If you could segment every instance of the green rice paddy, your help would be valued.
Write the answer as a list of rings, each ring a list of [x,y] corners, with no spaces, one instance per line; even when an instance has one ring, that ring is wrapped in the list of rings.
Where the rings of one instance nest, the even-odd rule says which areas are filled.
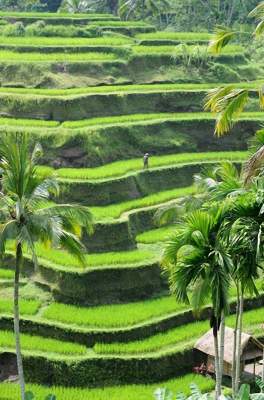
[[[210,33],[204,32],[180,32],[160,31],[156,31],[158,32],[154,32],[141,34],[136,35],[136,39],[143,40],[153,40],[164,39],[182,41],[209,41],[212,35]]]
[[[159,228],[144,232],[140,234],[136,237],[137,242],[140,243],[145,244],[149,244],[166,241],[170,235],[174,233],[176,229],[174,225],[170,225],[172,226],[167,226]]]
[[[40,301],[36,300],[30,300],[20,299],[20,311],[21,315],[26,316],[32,316],[36,315],[39,310],[41,305]],[[0,298],[0,314],[13,314],[13,301],[9,299],[6,299]]]
[[[0,41],[1,45],[10,45],[18,47],[21,46],[57,46],[100,46],[120,46],[127,45],[133,43],[132,39],[128,37],[103,37],[89,38],[51,37],[38,37],[34,36],[16,37],[9,36],[9,37],[4,36],[0,36]]]
[[[42,315],[43,319],[56,322],[88,328],[117,328],[133,326],[143,322],[149,321],[166,315],[167,316],[186,309],[186,305],[177,303],[173,296],[166,296],[157,299],[125,304],[100,306],[89,308],[84,308],[71,305],[66,305],[58,303],[52,303],[44,310]]]
[[[179,188],[155,193],[145,197],[120,203],[102,207],[90,207],[90,212],[91,210],[94,216],[97,221],[116,219],[126,212],[138,209],[143,208],[154,206],[182,197],[192,194],[194,190],[194,186],[190,186],[192,187]]]
[[[86,13],[73,13],[75,14],[70,13],[60,12],[61,13],[39,12],[25,12],[5,11],[0,11],[0,16],[2,17],[6,17],[13,18],[11,17],[33,18],[39,18],[40,20],[44,18],[51,18],[53,17],[57,19],[64,18],[74,19],[83,18],[108,18],[111,20],[117,19],[117,18],[110,14],[106,14]]]
[[[22,352],[27,351],[36,352],[53,353],[65,355],[84,355],[87,353],[87,349],[85,346],[71,342],[60,341],[53,339],[44,338],[42,337],[29,335],[25,334],[21,334],[21,340]],[[13,332],[5,331],[1,330],[0,341],[0,348],[5,349],[15,349],[15,338]]]
[[[160,387],[166,387],[175,393],[182,392],[189,394],[190,392],[189,386],[192,382],[198,385],[202,392],[210,392],[214,387],[214,380],[195,374],[190,374],[179,378],[170,380],[165,382],[148,385],[137,385],[109,387],[98,389],[85,389],[75,388],[53,387],[46,387],[34,385],[27,385],[27,390],[31,390],[33,392],[41,399],[52,393],[56,396],[57,400],[153,400],[153,394],[156,389]],[[18,385],[9,383],[0,384],[0,399],[11,400],[20,400],[20,394]]]
[[[199,321],[197,322],[183,325],[163,333],[152,336],[149,338],[138,341],[126,343],[117,343],[107,344],[99,343],[94,346],[94,350],[99,354],[136,354],[149,353],[163,350],[172,346],[177,346],[178,349],[181,349],[193,346],[196,340],[197,340],[210,329],[208,321]],[[244,313],[243,330],[251,334],[258,334],[261,329],[263,322],[263,318],[264,308],[249,311]],[[226,324],[233,327],[235,322],[235,315],[232,315],[226,318]]]
[[[51,96],[58,96],[63,97],[76,95],[105,94],[132,93],[166,92],[175,91],[183,92],[184,91],[189,91],[193,92],[198,91],[206,91],[217,86],[226,86],[231,84],[223,83],[199,83],[167,84],[160,83],[162,84],[147,84],[115,85],[95,86],[65,89],[56,89],[34,88],[20,88],[0,87],[0,92],[17,94]],[[231,85],[236,88],[245,88],[253,90],[256,90],[263,85],[264,81],[260,80],[258,81],[254,81],[234,83]]]
[[[134,54],[139,55],[144,55],[146,56],[150,54],[155,55],[179,55],[183,54],[183,50],[181,46],[164,45],[162,46],[148,46],[141,45],[137,46],[133,46],[133,50]],[[236,45],[227,45],[220,54],[226,55],[243,54],[245,50],[242,46]],[[199,49],[205,52],[208,47],[201,45],[200,46],[194,45],[189,45],[187,50],[191,53],[195,53]]]
[[[14,277],[14,271],[10,270],[0,269],[0,279],[13,279]]]
[[[57,177],[61,179],[72,180],[95,180],[106,179],[123,176],[129,173],[136,172],[142,170],[142,158],[137,159],[125,160],[115,162],[98,167],[92,168],[62,168],[54,171],[49,167],[39,167],[39,172],[42,174],[55,172]],[[247,159],[249,153],[245,151],[225,152],[218,152],[196,153],[182,153],[170,155],[158,156],[151,156],[149,162],[149,169],[155,168],[198,163],[216,162],[224,160],[243,161]]]
[[[21,62],[25,63],[38,62],[52,63],[53,62],[81,62],[112,61],[117,60],[117,55],[110,53],[88,52],[80,53],[49,53],[27,52],[19,52],[4,50],[0,50],[0,62]]]
[[[56,121],[52,121],[33,119],[26,119],[6,118],[0,118],[0,125],[3,126],[21,126],[30,127],[49,128],[54,128],[59,127],[60,123]]]

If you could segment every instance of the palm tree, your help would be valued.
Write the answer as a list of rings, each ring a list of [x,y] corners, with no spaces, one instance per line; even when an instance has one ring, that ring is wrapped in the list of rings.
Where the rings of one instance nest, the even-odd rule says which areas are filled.
[[[235,119],[244,109],[249,99],[249,90],[243,89],[236,89],[232,85],[225,87],[221,87],[213,89],[209,92],[206,99],[205,108],[206,110],[210,110],[217,114],[215,129],[215,133],[219,136],[226,134],[232,128]],[[215,33],[209,44],[209,50],[216,54],[220,53],[223,48],[234,38],[240,33],[226,27],[221,26],[216,28]],[[255,37],[257,37],[264,33],[264,0],[248,15],[257,19],[258,24],[254,32]],[[259,87],[259,100],[260,108],[264,108],[264,87]],[[263,154],[261,154],[263,159]]]
[[[124,19],[129,19],[129,17],[137,12],[139,12],[141,16],[141,19],[144,19],[146,17],[146,13],[150,13],[152,15],[159,15],[163,9],[169,10],[167,9],[171,7],[170,1],[166,0],[122,0],[119,8],[119,12],[120,16],[126,18]]]
[[[70,13],[85,13],[89,11],[90,9],[90,5],[88,0],[63,0],[62,5],[61,3],[60,11],[64,11]]]
[[[36,145],[31,154],[29,150],[29,143],[26,135],[6,135],[1,139],[0,148],[1,187],[0,198],[0,255],[4,256],[6,247],[8,241],[15,241],[15,260],[14,301],[14,329],[16,344],[17,365],[21,392],[21,399],[25,400],[25,386],[21,351],[19,321],[19,279],[21,270],[23,266],[23,251],[26,246],[32,254],[33,263],[37,266],[37,258],[35,250],[35,242],[41,242],[51,246],[61,247],[73,254],[81,263],[85,265],[84,248],[79,238],[82,228],[90,232],[92,228],[92,220],[90,212],[84,207],[66,204],[57,205],[48,201],[50,196],[57,196],[59,188],[56,180],[49,178],[40,178],[37,173],[36,165],[42,152],[40,146]]]
[[[211,326],[213,329],[215,348],[216,397],[217,399],[221,394],[222,369],[223,367],[225,316],[229,309],[228,299],[229,279],[232,268],[232,261],[224,245],[221,241],[218,233],[225,214],[225,207],[218,207],[213,209],[209,212],[198,210],[192,212],[186,215],[181,223],[177,224],[175,233],[169,240],[164,250],[163,259],[162,264],[169,277],[170,289],[179,301],[191,304],[195,311],[198,311],[210,298],[212,303],[212,311]],[[220,337],[220,351],[219,348],[219,335]]]

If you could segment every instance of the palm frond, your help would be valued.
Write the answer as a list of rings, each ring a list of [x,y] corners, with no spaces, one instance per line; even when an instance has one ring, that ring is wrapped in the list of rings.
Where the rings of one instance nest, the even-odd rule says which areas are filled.
[[[86,266],[85,251],[85,247],[77,237],[77,236],[69,232],[65,231],[63,231],[63,233],[60,238],[60,243],[63,248],[75,257],[76,257],[79,262],[84,266]]]
[[[5,252],[6,245],[7,241],[12,240],[14,240],[17,236],[18,231],[16,221],[14,220],[10,220],[6,222],[1,224],[0,225],[0,255],[2,256]]]
[[[209,51],[216,54],[220,53],[223,48],[235,37],[236,33],[236,32],[229,28],[224,26],[217,26],[216,28],[213,36],[209,43]]]
[[[264,144],[260,149],[251,156],[244,164],[243,169],[243,173],[245,185],[248,185],[252,180],[260,171],[261,167],[263,166],[264,160]]]
[[[204,107],[205,111],[218,112],[222,110],[221,104],[222,100],[234,90],[233,86],[229,85],[229,86],[215,88],[209,90],[205,98],[205,102]]]

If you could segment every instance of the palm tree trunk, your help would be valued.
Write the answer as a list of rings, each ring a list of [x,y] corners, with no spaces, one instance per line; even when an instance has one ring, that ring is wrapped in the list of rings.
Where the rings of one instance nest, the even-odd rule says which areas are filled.
[[[17,365],[21,395],[21,400],[25,400],[25,385],[23,367],[21,349],[20,337],[19,316],[19,277],[21,268],[23,264],[23,258],[22,247],[21,243],[18,243],[16,249],[16,266],[15,270],[14,293],[14,328],[16,348]]]
[[[235,383],[236,379],[236,361],[237,341],[237,336],[239,317],[239,312],[240,294],[239,285],[240,284],[236,285],[237,289],[237,297],[236,312],[236,316],[234,332],[233,347],[233,352],[232,371],[232,390],[233,396],[235,399],[236,393],[236,387]]]
[[[224,355],[225,337],[225,316],[223,312],[222,313],[221,319],[220,334],[220,346],[219,365],[219,375],[220,385],[222,385],[223,372],[224,362]]]
[[[239,389],[240,384],[241,370],[241,342],[242,334],[243,314],[243,305],[244,301],[243,290],[241,289],[240,299],[239,304],[239,320],[237,332],[237,342],[236,361],[236,367],[235,386],[235,392],[237,393]]]
[[[263,348],[263,352],[262,367],[262,382],[264,382],[264,350]],[[261,391],[263,394],[264,392],[264,386]]]
[[[219,359],[219,349],[218,338],[218,334],[217,334],[215,335],[214,336],[214,341],[215,359],[215,374],[216,378],[215,395],[215,399],[218,400],[218,399],[221,395],[221,387],[220,378]]]

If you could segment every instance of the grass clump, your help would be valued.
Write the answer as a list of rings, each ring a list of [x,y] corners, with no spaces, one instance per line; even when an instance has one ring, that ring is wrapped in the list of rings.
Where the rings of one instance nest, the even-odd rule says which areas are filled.
[[[63,168],[56,170],[57,178],[75,180],[73,179],[81,180],[106,179],[116,177],[120,177],[124,175],[142,170],[142,158],[137,159],[124,160],[93,168]],[[231,151],[229,152],[218,152],[196,153],[184,153],[160,156],[152,156],[149,161],[149,169],[161,167],[180,165],[195,163],[217,162],[223,160],[242,161],[246,159],[249,153],[245,151]],[[47,171],[52,172],[51,167],[39,167],[39,171]]]
[[[19,52],[4,50],[0,50],[0,62],[21,62],[25,63],[38,62],[81,62],[112,61],[117,60],[117,56],[112,53],[83,52],[85,53],[49,53],[27,52]]]
[[[40,399],[44,398],[52,392],[58,400],[129,400],[153,400],[153,392],[159,387],[166,387],[174,393],[183,392],[189,395],[190,391],[189,384],[193,383],[197,384],[202,392],[208,392],[214,389],[214,380],[195,374],[189,374],[182,377],[170,380],[165,382],[146,385],[132,385],[109,387],[101,389],[87,389],[75,388],[53,387],[46,387],[35,385],[28,385],[26,390],[31,390]],[[12,383],[4,383],[0,385],[1,396],[6,400],[20,400],[19,386]]]
[[[119,218],[123,213],[141,208],[149,207],[154,206],[182,197],[192,194],[195,188],[191,187],[179,188],[156,193],[145,197],[116,204],[102,207],[89,207],[95,217],[95,219],[99,221],[103,220],[107,220]]]
[[[148,353],[167,348],[171,346],[175,346],[180,349],[184,349],[186,347],[192,347],[196,340],[210,329],[208,321],[200,321],[181,326],[168,331],[167,332],[158,334],[144,340],[125,343],[115,343],[109,344],[99,343],[94,346],[94,350],[99,354],[135,354]],[[252,311],[245,312],[244,319],[244,330],[253,334],[259,333],[263,319],[264,308],[260,308]],[[235,315],[228,316],[226,322],[228,326],[234,326],[235,322]]]
[[[32,316],[36,315],[39,310],[41,306],[41,305],[40,301],[34,300],[30,300],[20,299],[20,311],[21,315],[28,316]],[[0,298],[0,314],[9,314],[13,315],[13,301],[10,299],[6,299]]]
[[[170,296],[160,298],[151,300],[118,305],[113,305],[99,306],[91,308],[82,308],[75,306],[58,303],[51,303],[44,311],[42,317],[50,321],[54,321],[66,324],[75,325],[88,328],[114,328],[127,327],[131,326],[180,311],[185,310],[187,305],[177,303],[174,297]]]
[[[25,334],[21,334],[21,341],[22,351],[32,351],[48,353],[53,353],[65,355],[85,355],[87,352],[87,348],[82,345],[70,342],[60,341],[53,339],[44,338],[42,337],[29,335]],[[5,331],[1,331],[0,340],[0,348],[5,349],[15,349],[15,338],[13,332]]]

